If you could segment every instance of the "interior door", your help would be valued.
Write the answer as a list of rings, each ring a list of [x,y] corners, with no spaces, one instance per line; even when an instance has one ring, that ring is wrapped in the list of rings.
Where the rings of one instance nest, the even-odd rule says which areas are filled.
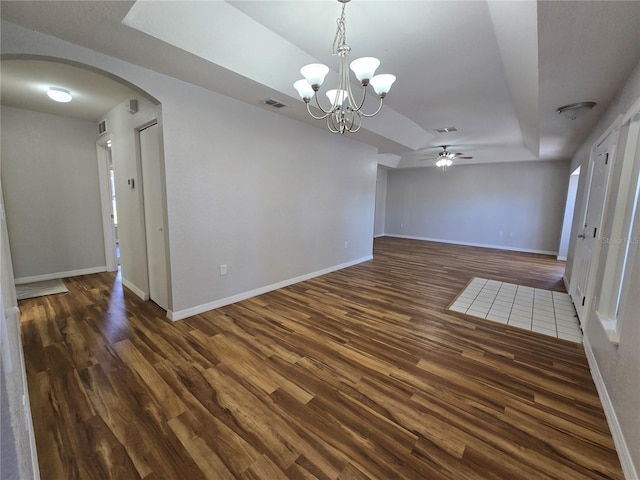
[[[591,273],[595,269],[593,263],[597,255],[605,202],[607,197],[607,190],[613,159],[613,151],[617,135],[617,131],[609,133],[597,147],[591,158],[588,180],[588,188],[587,192],[588,198],[583,222],[578,238],[574,263],[575,269],[572,278],[571,296],[583,329],[585,328],[585,314],[588,310],[588,305],[592,280]]]
[[[168,297],[168,277],[165,232],[164,215],[164,203],[163,196],[159,128],[156,123],[140,131],[140,146],[143,186],[142,184],[143,194],[149,281],[149,291],[150,299],[167,311],[169,304]]]

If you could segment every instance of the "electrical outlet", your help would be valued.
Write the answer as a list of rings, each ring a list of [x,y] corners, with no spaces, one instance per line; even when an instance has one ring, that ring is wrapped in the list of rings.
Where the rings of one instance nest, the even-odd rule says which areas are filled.
[[[224,276],[227,275],[227,266],[226,264],[224,265],[220,265],[219,270],[220,268],[220,276]]]
[[[513,232],[509,232],[509,238],[513,238]]]
[[[348,243],[346,240],[344,243],[344,248],[347,249],[348,247]]]

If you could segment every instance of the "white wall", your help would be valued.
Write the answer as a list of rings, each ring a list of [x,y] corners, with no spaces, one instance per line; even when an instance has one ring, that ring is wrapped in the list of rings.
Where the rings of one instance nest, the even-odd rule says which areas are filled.
[[[2,106],[2,176],[6,205],[7,220],[15,277],[19,279],[105,268],[104,242],[102,233],[96,149],[96,125],[91,122]]]
[[[385,234],[508,249],[550,253],[557,253],[560,236],[568,177],[568,162],[533,162],[454,166],[443,172],[435,167],[389,170],[388,183]]]
[[[377,170],[376,193],[375,213],[374,232],[374,237],[385,235],[385,230],[386,206],[387,186],[388,172],[386,168],[378,166]]]
[[[2,53],[43,55],[77,61],[112,73],[140,87],[162,104],[164,153],[174,312],[195,312],[221,301],[307,275],[371,257],[374,219],[376,168],[376,149],[355,141],[357,137],[339,136],[131,64],[6,22],[2,22]],[[228,275],[220,277],[219,264],[228,264]]]
[[[600,321],[590,312],[584,339],[587,352],[591,355],[592,369],[598,386],[606,391],[603,401],[606,410],[610,408],[616,418],[608,417],[614,436],[619,435],[623,438],[629,457],[625,460],[631,463],[637,475],[640,471],[640,367],[640,324],[639,319],[640,303],[640,249],[637,243],[632,244],[627,262],[628,294],[623,297],[618,320],[620,327],[620,337],[619,346],[610,342]],[[571,164],[572,171],[580,165],[582,173],[587,171],[590,150],[596,140],[601,136],[620,114],[624,114],[640,96],[640,62],[606,113],[573,158]],[[580,179],[567,265],[565,275],[570,282],[575,251],[575,240],[586,205],[584,194],[587,175],[580,175]],[[640,239],[640,214],[636,216],[631,238]],[[596,278],[593,292],[599,292],[602,285],[602,278]],[[597,260],[603,270],[602,256]],[[609,217],[612,213],[610,209],[604,214]]]

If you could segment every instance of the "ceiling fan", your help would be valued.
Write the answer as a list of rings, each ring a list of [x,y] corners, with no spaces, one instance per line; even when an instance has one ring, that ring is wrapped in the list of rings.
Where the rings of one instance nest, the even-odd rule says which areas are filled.
[[[446,149],[450,146],[443,145],[438,148],[442,148],[442,151],[438,153],[438,155],[434,157],[426,157],[420,160],[436,160],[436,166],[443,168],[443,172],[447,167],[452,166],[453,160],[464,159],[472,159],[472,156],[466,156],[461,152],[452,153]]]

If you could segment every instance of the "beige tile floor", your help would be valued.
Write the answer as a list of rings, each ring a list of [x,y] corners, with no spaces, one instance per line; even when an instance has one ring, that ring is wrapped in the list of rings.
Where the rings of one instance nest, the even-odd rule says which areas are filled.
[[[574,307],[568,294],[491,280],[482,278],[474,277],[468,285],[449,308],[450,310],[512,326],[580,343],[582,342],[582,334]]]

